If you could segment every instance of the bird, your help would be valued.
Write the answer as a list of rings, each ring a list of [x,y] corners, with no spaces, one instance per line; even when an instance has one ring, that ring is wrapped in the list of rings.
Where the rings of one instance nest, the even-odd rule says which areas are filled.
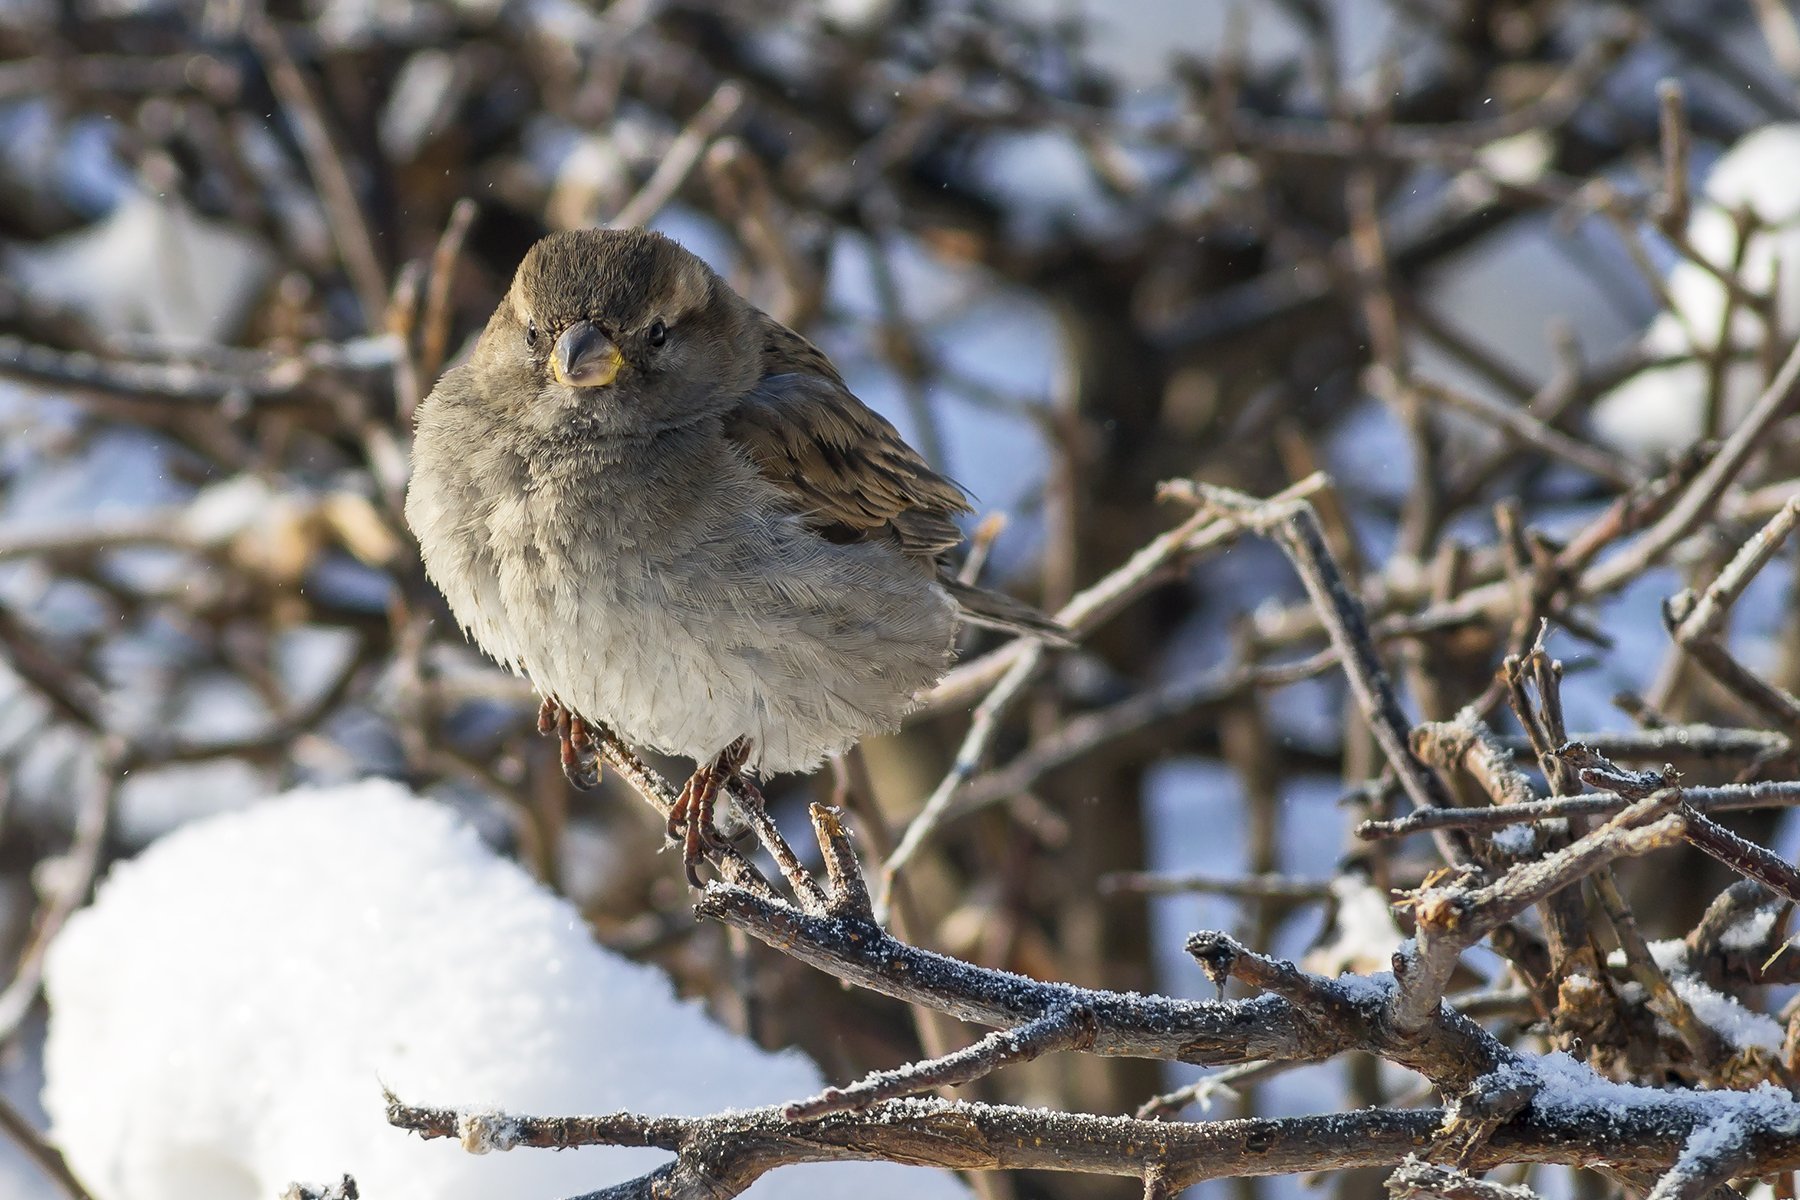
[[[757,778],[811,770],[868,736],[891,731],[952,664],[958,628],[968,622],[1062,644],[1068,631],[1021,600],[958,580],[950,557],[965,539],[956,519],[972,511],[969,493],[925,461],[884,418],[861,401],[817,346],[744,298],[704,261],[665,235],[632,227],[555,232],[533,244],[465,361],[447,370],[417,410],[405,512],[427,574],[467,636],[498,663],[527,677],[541,697],[540,730],[560,736],[564,771],[581,788],[598,783],[592,729],[602,726],[633,744],[697,763],[667,820],[693,886],[706,848],[723,846],[713,815],[722,788],[761,802]]]

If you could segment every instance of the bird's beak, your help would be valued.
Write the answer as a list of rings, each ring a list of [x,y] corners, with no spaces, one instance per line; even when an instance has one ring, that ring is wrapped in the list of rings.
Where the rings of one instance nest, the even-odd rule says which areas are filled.
[[[551,369],[556,381],[567,386],[581,388],[606,386],[613,382],[623,362],[621,352],[596,325],[588,321],[579,321],[564,330],[556,341],[550,361]]]

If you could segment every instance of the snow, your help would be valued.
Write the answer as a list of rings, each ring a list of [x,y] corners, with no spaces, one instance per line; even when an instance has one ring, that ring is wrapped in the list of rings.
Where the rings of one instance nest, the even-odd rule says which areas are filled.
[[[396,162],[412,161],[430,140],[453,122],[457,105],[463,97],[466,83],[458,60],[446,50],[426,47],[413,53],[399,69],[379,122],[379,139],[385,153]]]
[[[1774,929],[1778,913],[1775,908],[1764,908],[1751,913],[1730,927],[1720,938],[1720,946],[1724,949],[1741,953],[1755,952],[1766,945]]]
[[[1663,972],[1683,972],[1687,970],[1690,951],[1686,942],[1681,938],[1652,941],[1647,946],[1653,961]],[[1609,963],[1615,962],[1622,966],[1625,960],[1622,952],[1616,952],[1608,958]]]
[[[1553,164],[1556,147],[1548,132],[1538,128],[1531,128],[1520,133],[1491,142],[1478,151],[1476,157],[1480,167],[1492,180],[1516,187],[1527,187],[1540,181]]]
[[[98,1200],[244,1200],[277,1194],[290,1182],[356,1176],[364,1195],[389,1200],[564,1196],[637,1176],[668,1157],[660,1151],[603,1147],[556,1153],[523,1149],[474,1157],[450,1142],[428,1143],[385,1124],[382,1086],[409,1102],[467,1108],[466,1139],[474,1148],[504,1149],[506,1125],[491,1112],[550,1115],[631,1109],[659,1114],[694,1114],[802,1098],[822,1088],[820,1071],[799,1053],[768,1053],[733,1035],[675,996],[663,975],[597,948],[575,910],[493,853],[448,811],[389,782],[291,793],[184,827],[117,869],[53,946],[45,975],[50,1014],[44,1098],[54,1136]],[[751,1191],[758,1196],[952,1197],[967,1194],[949,1175],[889,1165],[837,1164],[776,1172]]]
[[[148,434],[135,430],[111,429],[96,433],[85,445],[59,447],[53,453],[38,453],[48,447],[33,447],[20,457],[0,517],[9,530],[24,530],[83,517],[91,518],[107,515],[136,515],[184,499],[186,494],[174,481],[168,448]],[[24,402],[17,419],[18,433],[40,432],[66,415],[72,419],[76,412],[53,403]],[[8,441],[16,435],[8,428]]]
[[[1745,1131],[1741,1121],[1731,1114],[1724,1114],[1698,1129],[1690,1137],[1684,1150],[1684,1158],[1703,1162],[1733,1152],[1741,1146],[1744,1140]]]
[[[1338,976],[1351,972],[1372,974],[1386,970],[1404,938],[1394,919],[1389,896],[1360,875],[1344,874],[1333,878],[1329,886],[1337,906],[1332,939],[1311,951],[1302,962],[1304,968],[1319,974]]]
[[[1777,324],[1786,338],[1800,331],[1800,179],[1790,167],[1800,154],[1800,124],[1776,124],[1754,130],[1718,160],[1708,178],[1703,202],[1696,206],[1686,233],[1696,250],[1709,262],[1728,269],[1739,249],[1733,212],[1742,209],[1753,212],[1763,226],[1744,246],[1742,276],[1755,290],[1776,289]],[[1647,458],[1676,451],[1702,434],[1707,387],[1705,366],[1691,360],[1638,374],[1603,397],[1592,412],[1595,432],[1622,450]],[[1719,344],[1727,302],[1727,290],[1710,269],[1684,260],[1671,271],[1666,284],[1675,311],[1658,314],[1643,337],[1644,347],[1655,356],[1701,353]],[[1739,362],[1726,371],[1721,428],[1730,429],[1761,391],[1762,371],[1754,362]],[[1740,309],[1731,324],[1730,344],[1748,351],[1761,346],[1761,323]]]
[[[1344,973],[1337,976],[1335,981],[1341,991],[1347,994],[1353,1002],[1363,1005],[1372,1005],[1386,1002],[1394,990],[1395,982],[1391,970],[1373,974]]]
[[[1601,655],[1595,669],[1570,671],[1563,680],[1562,695],[1566,719],[1571,729],[1608,731],[1635,728],[1635,723],[1613,701],[1622,692],[1643,695],[1669,652],[1670,640],[1660,617],[1664,600],[1682,586],[1679,575],[1672,568],[1659,568],[1647,571],[1597,607],[1599,625],[1615,638],[1613,648]],[[1593,653],[1591,649],[1563,631],[1553,631],[1549,644],[1552,652],[1567,660]],[[1761,619],[1748,597],[1734,611],[1740,622]],[[1750,657],[1752,665],[1762,661]]]
[[[458,1138],[466,1152],[478,1155],[507,1151],[516,1148],[521,1140],[521,1129],[518,1121],[510,1115],[496,1112],[465,1112],[460,1114],[457,1122]]]
[[[1535,830],[1533,826],[1521,824],[1507,826],[1494,832],[1490,838],[1494,848],[1514,858],[1521,858],[1531,853],[1536,844]]]
[[[198,216],[177,198],[134,189],[125,195],[109,215],[94,224],[51,241],[10,251],[5,261],[17,280],[37,301],[69,307],[87,315],[94,328],[147,335],[166,344],[189,345],[230,340],[251,308],[249,302],[274,266],[269,248],[238,228]]]
[[[1357,400],[1324,431],[1322,452],[1327,468],[1334,479],[1342,479],[1364,497],[1397,505],[1403,502],[1411,487],[1415,462],[1412,443],[1389,407],[1372,398],[1364,397]]]
[[[1726,1118],[1753,1123],[1757,1128],[1787,1136],[1800,1133],[1800,1105],[1789,1091],[1765,1082],[1750,1090],[1666,1090],[1606,1080],[1561,1050],[1533,1059],[1532,1068],[1541,1086],[1532,1101],[1532,1109],[1549,1119],[1573,1110],[1601,1110],[1622,1121],[1651,1111],[1672,1112],[1683,1111],[1704,1119],[1709,1127]]]
[[[1785,1031],[1778,1022],[1766,1014],[1748,1009],[1736,1000],[1690,977],[1676,976],[1671,979],[1671,986],[1699,1020],[1717,1033],[1729,1044],[1739,1050],[1757,1049],[1780,1055]]]

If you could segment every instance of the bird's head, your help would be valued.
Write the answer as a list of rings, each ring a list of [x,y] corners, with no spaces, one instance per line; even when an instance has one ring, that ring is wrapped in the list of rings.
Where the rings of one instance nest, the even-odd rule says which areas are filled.
[[[477,348],[473,365],[485,376],[505,381],[498,394],[527,397],[544,419],[574,411],[593,429],[615,434],[642,434],[686,424],[730,407],[760,377],[760,346],[751,308],[699,258],[661,234],[639,229],[596,229],[557,233],[538,241],[526,255]]]

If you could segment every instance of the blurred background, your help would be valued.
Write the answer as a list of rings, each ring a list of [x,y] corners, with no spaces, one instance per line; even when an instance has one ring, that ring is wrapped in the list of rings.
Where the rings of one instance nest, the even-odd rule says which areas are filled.
[[[42,946],[108,866],[183,824],[295,785],[390,776],[454,808],[582,911],[602,945],[660,968],[725,1023],[769,1047],[800,1045],[836,1080],[921,1053],[910,1013],[699,923],[657,817],[618,781],[577,794],[534,729],[535,698],[466,645],[421,573],[401,513],[412,408],[483,323],[526,247],[550,229],[649,223],[701,254],[755,301],[819,342],[860,396],[977,496],[983,576],[1054,612],[1188,512],[1156,498],[1159,481],[1192,477],[1265,496],[1323,469],[1319,506],[1335,551],[1377,618],[1400,617],[1509,574],[1507,528],[1555,541],[1740,417],[1800,325],[1800,183],[1800,22],[1787,0],[1120,0],[753,0],[283,0],[3,0],[0,9],[0,971],[0,1083],[36,1125]],[[981,963],[1084,984],[1210,996],[1181,939],[1210,926],[1328,972],[1382,969],[1401,934],[1385,896],[1433,866],[1423,838],[1371,852],[1349,830],[1391,802],[1373,743],[1353,712],[1293,572],[1273,547],[1250,538],[1170,572],[1031,685],[906,876],[910,939]],[[1787,500],[1788,432],[1772,438],[1718,538],[1637,574],[1553,631],[1571,731],[1757,720],[1682,663],[1660,609]],[[939,699],[839,769],[769,787],[777,818],[803,843],[805,800],[847,801],[873,867],[948,771],[980,690]],[[1413,716],[1445,719],[1482,692],[1518,633],[1508,612],[1410,630],[1386,643]],[[1098,1112],[1128,1112],[1193,1077],[1155,1063],[1060,1056],[985,1081],[979,1095]],[[1209,1114],[1307,1112],[1394,1099],[1411,1085],[1354,1059],[1242,1084]],[[1792,684],[1800,653],[1789,566],[1771,568],[1738,608],[1730,645],[1754,669]],[[1727,877],[1672,859],[1638,915],[1652,938],[1684,933]],[[990,1185],[1019,1196],[1137,1195],[1135,1183],[1027,1175]],[[1800,835],[1772,818],[1739,823],[1791,857]],[[1283,1179],[1206,1185],[1207,1196],[1292,1194]],[[21,1159],[13,1195],[54,1195]],[[1329,1186],[1360,1197],[1380,1186],[1351,1174]],[[1137,874],[1204,876],[1172,891]],[[999,644],[971,632],[966,659]]]

